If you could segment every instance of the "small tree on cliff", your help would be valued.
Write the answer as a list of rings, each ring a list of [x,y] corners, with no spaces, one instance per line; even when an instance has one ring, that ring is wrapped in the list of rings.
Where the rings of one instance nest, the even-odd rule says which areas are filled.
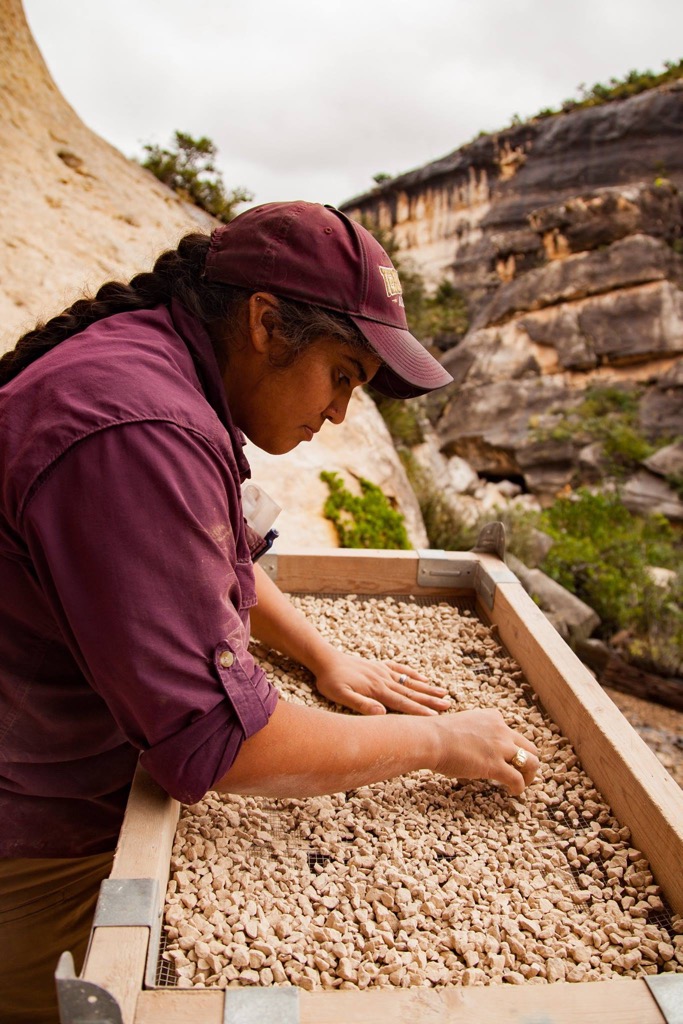
[[[216,167],[217,148],[209,137],[194,138],[188,133],[176,131],[172,148],[168,149],[149,143],[142,146],[148,156],[140,163],[168,187],[226,224],[236,215],[238,206],[253,199],[253,195],[242,187],[227,191],[221,173]]]

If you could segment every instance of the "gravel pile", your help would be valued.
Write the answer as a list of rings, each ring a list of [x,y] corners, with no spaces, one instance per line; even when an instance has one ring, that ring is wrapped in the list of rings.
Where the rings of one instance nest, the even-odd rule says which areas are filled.
[[[509,723],[533,739],[543,758],[540,776],[520,799],[485,781],[461,783],[423,771],[342,794],[301,801],[210,795],[182,812],[173,852],[165,915],[167,983],[185,987],[293,984],[305,989],[428,986],[458,984],[575,982],[683,970],[683,918],[670,915],[648,865],[583,771],[570,744],[540,708],[514,661],[500,648],[494,632],[466,609],[406,599],[297,597],[295,601],[337,646],[366,656],[401,660],[450,689],[456,711],[475,706],[498,706]],[[325,706],[311,690],[309,674],[272,652],[260,651],[260,661],[289,700]]]

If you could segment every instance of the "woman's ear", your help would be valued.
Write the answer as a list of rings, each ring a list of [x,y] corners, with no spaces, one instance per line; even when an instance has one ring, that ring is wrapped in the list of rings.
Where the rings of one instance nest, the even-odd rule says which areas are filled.
[[[274,330],[277,325],[277,314],[278,300],[273,294],[262,292],[258,292],[251,295],[249,299],[248,319],[250,336],[252,344],[259,353],[266,353],[270,347]]]

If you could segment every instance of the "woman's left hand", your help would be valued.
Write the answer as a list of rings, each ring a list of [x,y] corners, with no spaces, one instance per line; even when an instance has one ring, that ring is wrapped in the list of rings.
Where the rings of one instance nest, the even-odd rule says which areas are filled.
[[[392,661],[370,661],[335,650],[335,656],[315,678],[318,691],[329,700],[365,715],[385,714],[388,709],[414,715],[433,715],[447,709],[451,702],[444,688],[431,684],[423,675],[408,667]]]

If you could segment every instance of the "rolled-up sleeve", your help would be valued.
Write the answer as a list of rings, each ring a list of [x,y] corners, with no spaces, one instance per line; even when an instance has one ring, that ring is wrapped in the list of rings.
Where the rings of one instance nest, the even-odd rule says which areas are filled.
[[[277,703],[277,693],[249,652],[249,609],[256,601],[251,561],[241,515],[239,483],[226,451],[201,434],[168,421],[140,421],[100,430],[71,446],[40,478],[23,511],[23,526],[31,558],[65,641],[89,685],[98,694],[126,740],[141,752],[141,763],[169,793],[184,802],[195,802],[225,774],[235,758],[243,741],[266,724]],[[75,756],[93,756],[92,742],[72,724],[68,743]]]

